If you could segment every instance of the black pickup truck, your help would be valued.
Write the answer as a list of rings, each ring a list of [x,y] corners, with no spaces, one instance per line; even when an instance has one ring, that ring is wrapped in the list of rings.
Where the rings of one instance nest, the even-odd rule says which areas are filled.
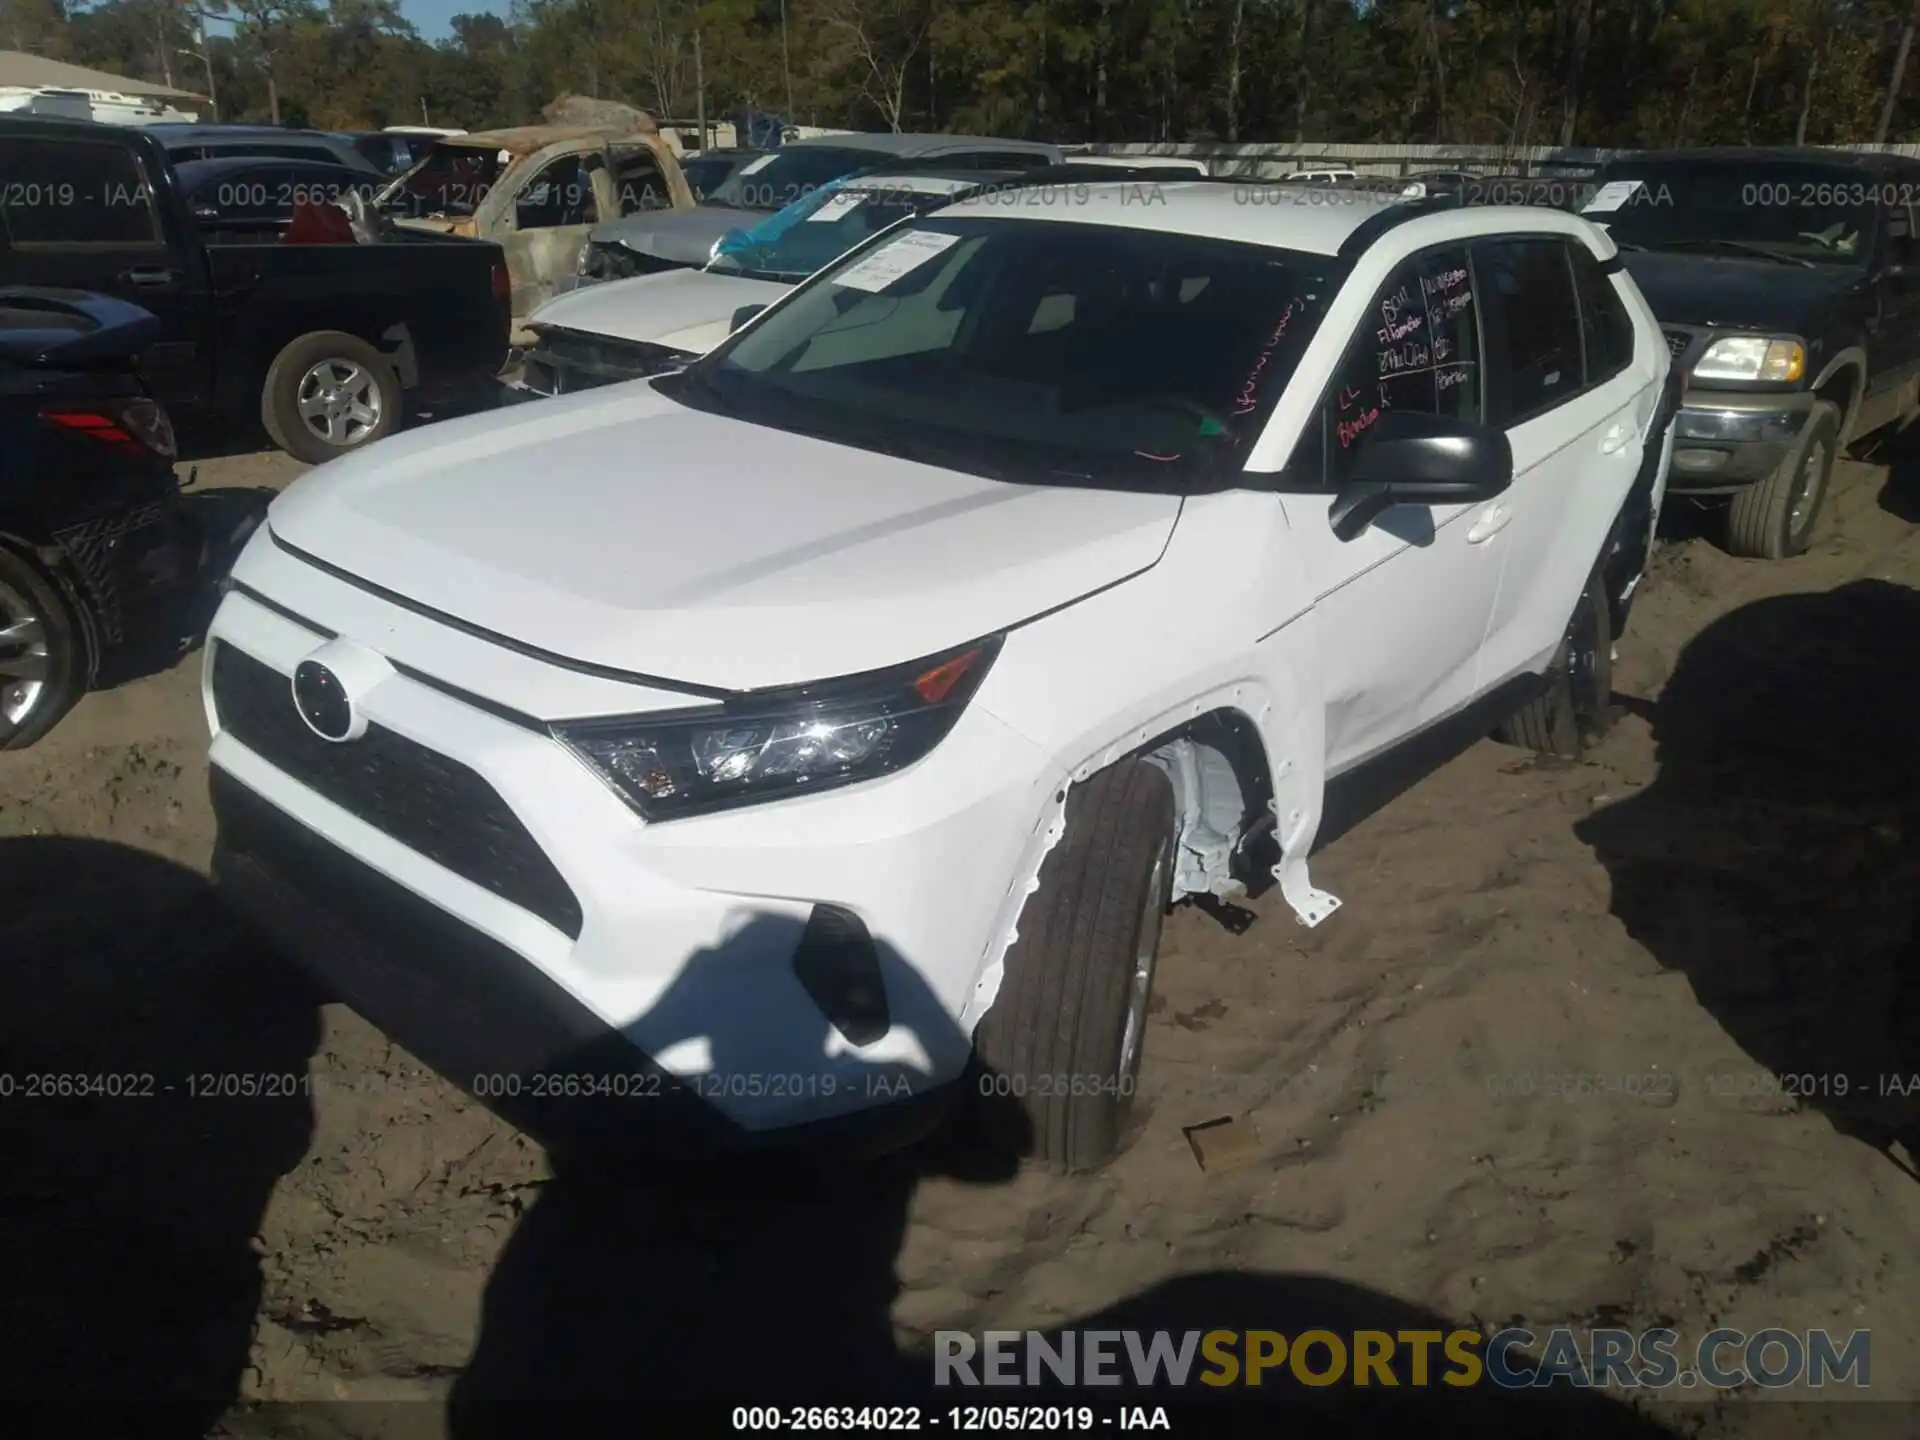
[[[1668,493],[1726,507],[1726,547],[1737,555],[1775,560],[1803,552],[1811,542],[1836,455],[1855,440],[1914,417],[1920,370],[1920,161],[1893,156],[1816,150],[1704,149],[1639,154],[1615,159],[1583,185],[1585,217],[1608,228],[1627,268],[1656,314],[1687,385],[1675,429]]]
[[[278,447],[311,464],[331,459],[392,431],[402,422],[407,392],[483,388],[506,359],[510,297],[504,252],[489,241],[394,231],[373,243],[289,243],[277,238],[204,231],[192,217],[160,142],[136,127],[7,116],[0,123],[0,273],[11,283],[83,289],[120,297],[158,316],[163,334],[141,359],[155,396],[179,417],[228,424],[256,415]]]

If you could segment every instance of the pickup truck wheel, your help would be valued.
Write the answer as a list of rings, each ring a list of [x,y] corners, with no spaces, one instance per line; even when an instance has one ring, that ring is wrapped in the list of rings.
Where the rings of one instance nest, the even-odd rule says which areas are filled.
[[[1611,674],[1613,631],[1603,568],[1596,568],[1587,581],[1563,639],[1561,653],[1549,674],[1547,688],[1500,726],[1495,735],[1502,742],[1563,758],[1576,759],[1603,737],[1611,722]]]
[[[1068,793],[1064,834],[1042,864],[1038,889],[1027,901],[1019,921],[1019,937],[1006,953],[1001,990],[974,1036],[983,1096],[1002,1095],[1023,1110],[1032,1128],[1032,1151],[1058,1170],[1085,1170],[1099,1166],[1118,1149],[1138,1078],[1143,1034],[1164,915],[1170,900],[1175,838],[1173,790],[1164,772],[1143,760],[1127,760],[1102,771]]]
[[[45,735],[85,692],[90,674],[91,634],[84,615],[64,597],[58,584],[27,557],[0,544],[0,750],[24,749]]]
[[[1838,448],[1840,413],[1838,406],[1824,400],[1815,405],[1793,449],[1769,477],[1737,493],[1727,513],[1726,547],[1729,553],[1744,558],[1779,560],[1803,553],[1811,542],[1821,505],[1829,488],[1831,471]]]
[[[403,407],[403,390],[391,361],[365,340],[347,333],[320,331],[300,336],[281,350],[268,368],[262,391],[262,423],[278,448],[309,464],[319,464],[385,436],[398,427]]]

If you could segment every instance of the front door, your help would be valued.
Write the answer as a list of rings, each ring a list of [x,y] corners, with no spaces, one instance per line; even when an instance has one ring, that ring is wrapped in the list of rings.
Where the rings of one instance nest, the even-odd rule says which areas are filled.
[[[511,168],[506,193],[495,190],[476,213],[477,234],[502,243],[510,277],[512,315],[520,321],[550,295],[559,279],[575,273],[589,230],[603,218],[600,191],[605,182],[605,147],[597,141],[558,142]]]
[[[141,359],[154,395],[167,405],[193,406],[210,399],[209,297],[186,237],[164,228],[153,204],[150,181],[134,148],[115,139],[98,141],[62,137],[9,140],[4,185],[0,185],[0,229],[7,246],[1,266],[7,283],[92,290],[109,294],[154,313],[163,323],[162,336]]]
[[[1319,419],[1323,482],[1309,491],[1283,495],[1294,548],[1313,585],[1324,697],[1328,775],[1338,775],[1467,704],[1475,696],[1478,659],[1494,603],[1505,548],[1501,504],[1394,506],[1354,539],[1338,539],[1328,519],[1331,506],[1370,430],[1388,411],[1407,410],[1480,419],[1481,387],[1474,291],[1464,248],[1456,245],[1423,252],[1400,267],[1373,301],[1338,368]]]

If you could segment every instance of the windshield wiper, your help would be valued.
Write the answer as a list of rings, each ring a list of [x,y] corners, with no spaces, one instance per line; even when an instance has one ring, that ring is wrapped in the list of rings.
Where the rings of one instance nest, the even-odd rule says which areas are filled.
[[[1778,263],[1814,269],[1811,261],[1762,246],[1735,240],[1714,238],[1664,242],[1656,248],[1668,251],[1715,250],[1767,259]]]

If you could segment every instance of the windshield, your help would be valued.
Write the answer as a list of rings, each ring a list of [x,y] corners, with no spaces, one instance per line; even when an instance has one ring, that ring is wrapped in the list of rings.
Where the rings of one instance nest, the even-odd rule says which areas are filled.
[[[680,163],[684,177],[696,200],[706,201],[712,192],[740,162],[737,156],[708,155],[685,158]]]
[[[1626,248],[1764,254],[1810,263],[1849,263],[1860,259],[1871,238],[1875,180],[1858,169],[1811,164],[1689,161],[1646,165],[1623,163],[1605,168],[1592,182],[1595,188],[1582,213],[1607,227],[1615,241]]]
[[[1199,478],[1237,475],[1335,289],[1330,259],[1234,242],[1142,229],[950,216],[921,219],[839,261],[775,310],[691,367],[670,390],[688,403],[774,427],[1022,483],[1185,488]]]
[[[749,162],[710,193],[710,202],[729,207],[771,211],[782,208],[827,183],[859,169],[871,168],[880,157],[872,151],[849,147],[810,146],[776,152]]]
[[[423,162],[399,180],[393,193],[384,201],[383,208],[410,218],[471,217],[512,161],[500,158],[504,152],[472,146],[441,143]]]
[[[730,233],[707,268],[712,272],[740,277],[797,283],[866,239],[921,209],[935,208],[947,197],[880,185],[847,190],[832,181],[750,229]]]

